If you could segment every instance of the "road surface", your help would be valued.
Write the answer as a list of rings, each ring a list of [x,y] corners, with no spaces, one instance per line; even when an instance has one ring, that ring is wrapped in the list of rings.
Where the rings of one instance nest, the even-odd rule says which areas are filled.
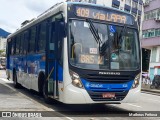
[[[57,102],[53,100],[51,104],[49,105],[45,103],[44,102],[42,97],[37,94],[39,93],[32,91],[28,90],[24,88],[19,89],[15,89],[13,86],[13,82],[6,79],[5,71],[0,69],[0,111],[19,111],[38,112],[38,111],[43,114],[49,119],[56,119],[77,120],[117,120],[115,119],[122,120],[126,120],[130,119],[135,120],[139,119],[140,120],[156,120],[160,119],[160,118],[156,117],[126,117],[126,115],[138,115],[138,111],[148,111],[145,113],[149,114],[151,110],[152,111],[155,111],[151,113],[154,114],[158,114],[160,115],[160,103],[160,96],[151,94],[141,93],[140,101],[137,103],[114,104],[109,105],[105,104],[106,105],[102,104],[78,105],[68,105]],[[46,118],[37,118],[38,120],[40,119],[44,119]],[[48,114],[51,117],[47,117]],[[17,120],[17,118],[14,119]]]

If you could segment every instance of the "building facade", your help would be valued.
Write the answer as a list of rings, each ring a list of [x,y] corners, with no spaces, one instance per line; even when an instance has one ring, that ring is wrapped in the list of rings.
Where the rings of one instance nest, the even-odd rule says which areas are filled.
[[[142,29],[143,37],[141,41],[142,43],[142,47],[151,50],[150,58],[149,69],[149,76],[152,81],[154,77],[154,75],[160,75],[160,0],[145,0],[144,3],[144,20],[142,25]]]
[[[6,45],[7,39],[2,37],[0,37],[0,50],[2,50],[6,51]]]

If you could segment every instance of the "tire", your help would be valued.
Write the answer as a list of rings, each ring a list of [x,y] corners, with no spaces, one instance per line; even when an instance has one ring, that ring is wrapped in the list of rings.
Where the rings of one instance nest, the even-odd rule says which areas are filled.
[[[43,84],[43,96],[45,103],[50,104],[51,102],[51,98],[47,97],[49,96],[47,95],[45,90],[46,88],[45,81]]]
[[[155,86],[154,85],[150,85],[150,89],[155,89]]]
[[[17,76],[15,70],[13,73],[13,77],[14,87],[16,88],[20,88],[20,85],[17,81]]]

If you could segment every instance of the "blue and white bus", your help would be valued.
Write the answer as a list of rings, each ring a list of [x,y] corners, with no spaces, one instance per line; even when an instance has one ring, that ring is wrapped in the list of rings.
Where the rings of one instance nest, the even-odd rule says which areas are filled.
[[[53,6],[35,19],[31,21],[9,36],[7,42],[7,74],[14,82],[14,86],[18,88],[20,84],[25,87],[42,93],[46,101],[50,98],[52,98],[58,101],[69,104],[78,104],[101,103],[115,103],[134,102],[138,100],[140,94],[141,84],[141,80],[140,76],[141,72],[141,53],[138,26],[134,17],[128,13],[118,10],[94,4],[75,2],[63,2]]]

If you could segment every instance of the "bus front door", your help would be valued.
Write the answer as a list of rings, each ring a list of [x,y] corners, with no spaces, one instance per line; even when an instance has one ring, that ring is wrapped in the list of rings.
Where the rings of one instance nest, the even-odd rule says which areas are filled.
[[[47,90],[48,95],[54,97],[56,99],[58,99],[59,95],[58,88],[58,83],[60,83],[63,79],[63,72],[62,67],[63,63],[62,56],[63,40],[63,36],[61,30],[62,32],[61,21],[63,20],[59,19],[55,19],[55,21],[50,23],[49,28],[49,43],[47,47],[47,52],[46,57],[47,55],[46,67],[47,84],[46,92]]]

